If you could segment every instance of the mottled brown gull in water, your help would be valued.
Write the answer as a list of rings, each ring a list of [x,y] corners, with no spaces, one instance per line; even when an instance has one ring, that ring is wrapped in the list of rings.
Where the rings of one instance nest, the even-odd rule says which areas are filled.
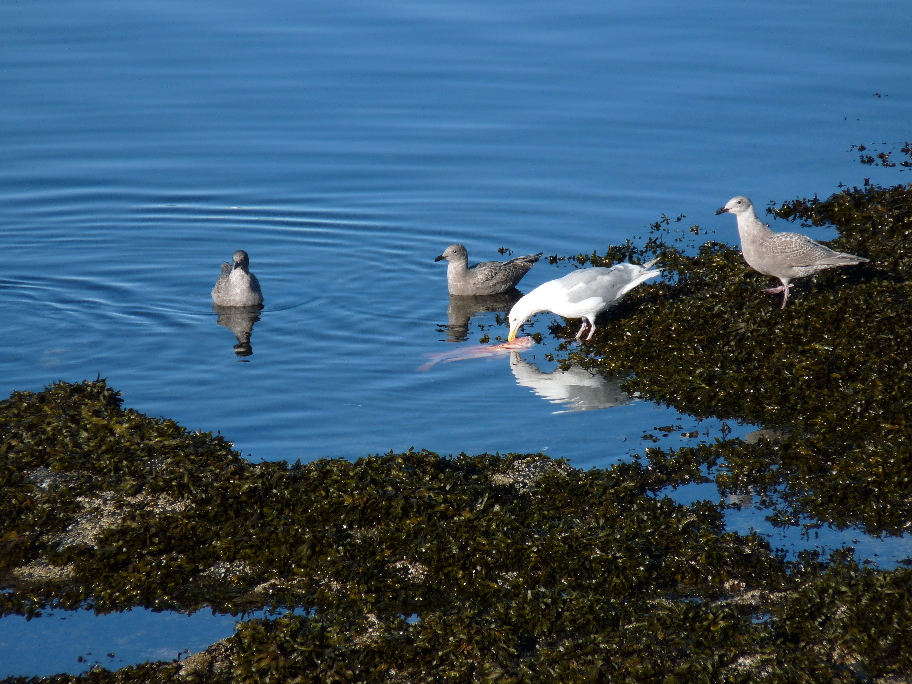
[[[743,257],[749,266],[760,273],[778,278],[783,286],[762,290],[769,293],[783,293],[781,308],[785,307],[789,294],[790,280],[805,277],[824,269],[867,262],[865,258],[835,251],[804,235],[790,232],[777,233],[758,219],[751,200],[743,196],[733,197],[724,207],[717,210],[715,214],[732,213],[736,217]]]
[[[452,244],[434,261],[448,260],[447,276],[449,295],[491,295],[503,293],[515,288],[517,284],[539,259],[543,253],[518,257],[505,262],[488,261],[469,267],[466,247],[460,244]]]
[[[259,306],[263,304],[263,298],[259,283],[255,275],[249,272],[249,256],[244,250],[238,250],[233,255],[233,264],[223,263],[221,273],[212,291],[213,303],[219,306],[240,307]]]
[[[591,339],[595,330],[595,320],[598,314],[617,303],[627,293],[643,282],[660,274],[661,270],[649,270],[657,258],[641,266],[628,263],[620,263],[609,268],[597,267],[577,270],[561,278],[549,281],[536,288],[523,297],[514,305],[509,314],[510,330],[508,340],[514,339],[520,326],[534,314],[544,311],[549,311],[566,318],[583,318],[583,323],[576,336],[579,340],[589,324],[590,330],[586,340]]]

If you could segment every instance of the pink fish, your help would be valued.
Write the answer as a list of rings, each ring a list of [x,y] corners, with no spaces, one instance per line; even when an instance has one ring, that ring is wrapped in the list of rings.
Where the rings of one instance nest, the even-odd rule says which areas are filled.
[[[503,343],[491,345],[472,345],[445,352],[424,355],[432,360],[416,369],[420,371],[427,371],[434,365],[441,362],[446,363],[466,359],[503,355],[515,351],[531,349],[535,344],[531,336],[527,336]]]

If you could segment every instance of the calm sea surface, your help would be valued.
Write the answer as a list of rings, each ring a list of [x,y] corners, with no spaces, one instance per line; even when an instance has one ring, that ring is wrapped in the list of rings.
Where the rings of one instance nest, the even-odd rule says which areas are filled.
[[[454,241],[465,244],[473,261],[500,258],[497,249],[563,255],[594,251],[639,236],[664,213],[717,232],[708,237],[735,243],[734,222],[712,213],[733,195],[747,194],[759,205],[838,191],[838,184],[912,182],[912,174],[859,166],[853,144],[890,150],[912,138],[912,5],[905,0],[873,2],[643,2],[308,2],[70,2],[6,0],[0,4],[0,305],[5,353],[0,361],[0,394],[100,376],[123,393],[126,406],[199,430],[220,432],[253,460],[352,458],[415,446],[443,453],[527,451],[567,457],[578,467],[604,467],[643,449],[642,435],[658,425],[679,424],[712,439],[721,428],[642,401],[629,401],[610,382],[552,374],[550,315],[540,315],[524,330],[542,332],[547,340],[512,367],[508,357],[436,365],[419,373],[426,356],[507,332],[494,312],[449,314],[444,265],[432,260]],[[219,321],[209,295],[222,261],[245,248],[264,291],[267,306],[255,322]],[[63,665],[40,657],[16,618],[0,619],[0,676],[82,670],[75,657],[91,650],[70,633],[58,634]],[[539,262],[520,285],[524,291],[564,273],[567,267]],[[118,631],[149,647],[151,626],[103,627],[103,620],[87,632]],[[231,324],[253,325],[248,356],[237,356]],[[734,530],[762,526],[762,516],[730,518]],[[110,660],[113,666],[148,658],[139,651]]]

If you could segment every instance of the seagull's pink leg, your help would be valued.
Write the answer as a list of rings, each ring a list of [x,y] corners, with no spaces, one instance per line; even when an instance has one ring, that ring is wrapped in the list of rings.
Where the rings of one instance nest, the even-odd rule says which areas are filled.
[[[794,286],[787,281],[783,281],[783,285],[778,287],[765,289],[761,290],[764,292],[774,294],[783,293],[783,297],[782,304],[780,308],[785,308],[789,293],[790,288]]]
[[[581,339],[581,337],[586,328],[587,324],[587,320],[585,318],[582,320],[582,324],[578,332],[575,337],[577,339]],[[590,335],[591,337],[591,332]]]

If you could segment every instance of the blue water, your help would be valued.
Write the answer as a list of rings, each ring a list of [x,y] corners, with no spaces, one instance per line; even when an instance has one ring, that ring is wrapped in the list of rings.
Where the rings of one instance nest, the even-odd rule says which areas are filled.
[[[118,669],[127,665],[149,661],[172,661],[203,650],[216,641],[230,635],[237,619],[229,615],[214,615],[204,612],[187,615],[168,611],[153,613],[143,610],[133,610],[99,617],[84,611],[47,611],[42,617],[28,621],[22,616],[9,616],[2,619],[0,633],[0,667],[3,675],[28,673],[33,676],[44,676],[64,672],[77,674],[95,666]]]
[[[712,213],[733,195],[746,193],[757,205],[834,192],[840,184],[909,182],[912,174],[860,166],[852,144],[881,145],[888,151],[909,139],[912,110],[912,6],[905,0],[873,2],[645,2],[350,2],[82,2],[7,0],[0,4],[0,305],[5,343],[0,368],[0,396],[54,382],[104,376],[132,408],[197,429],[220,431],[253,460],[359,456],[414,446],[445,453],[542,450],[583,467],[603,467],[643,449],[642,434],[659,425],[695,423],[669,409],[637,400],[590,411],[552,389],[533,391],[528,378],[555,370],[543,357],[554,348],[545,313],[525,329],[545,333],[546,343],[523,357],[537,366],[521,385],[507,358],[459,361],[416,372],[427,355],[451,349],[444,266],[432,260],[452,241],[465,243],[473,260],[498,258],[497,248],[562,255],[589,252],[641,235],[663,214],[701,225],[707,238],[735,242],[734,222]],[[249,339],[253,355],[236,356],[236,335],[213,314],[209,294],[222,262],[239,248],[247,250],[267,300]],[[465,344],[506,332],[490,311],[472,317]],[[540,261],[521,284],[525,292],[566,269]],[[696,426],[707,439],[719,433],[717,420]],[[0,673],[38,673],[33,669],[0,667]]]

